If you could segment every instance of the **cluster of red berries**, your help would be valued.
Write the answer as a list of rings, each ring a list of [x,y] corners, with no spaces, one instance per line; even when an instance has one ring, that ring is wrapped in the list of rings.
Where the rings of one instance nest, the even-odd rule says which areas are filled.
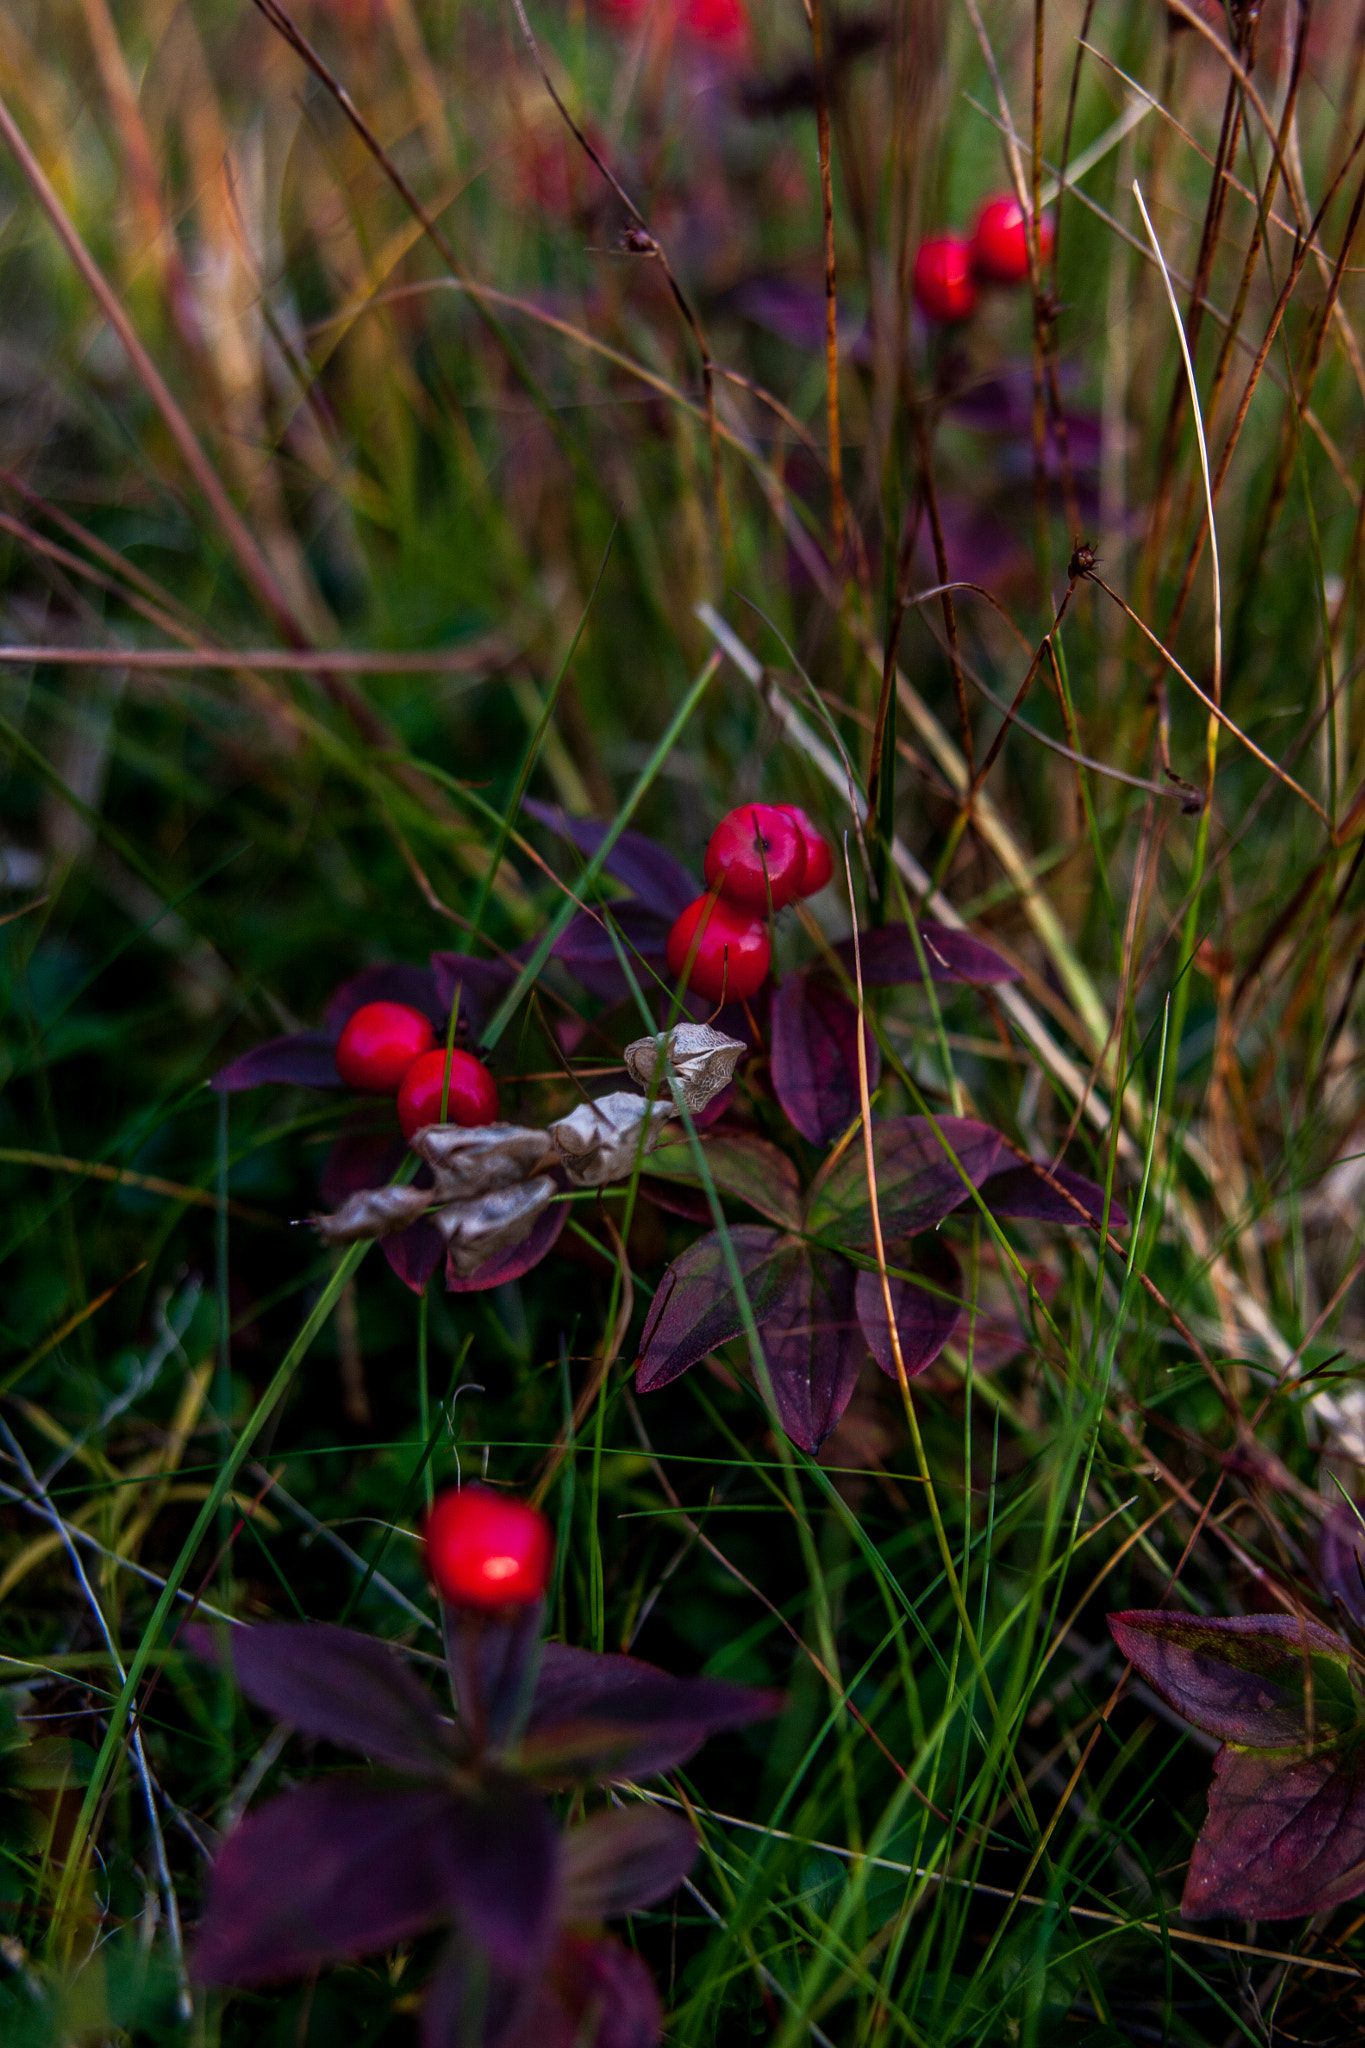
[[[708,1001],[744,1001],[756,993],[768,974],[771,950],[764,914],[822,889],[832,877],[834,859],[829,845],[800,807],[757,804],[740,807],[721,820],[708,845],[703,868],[709,891],[684,908],[670,931],[666,952],[669,971]]]
[[[420,1011],[393,1001],[374,1001],[357,1009],[344,1025],[335,1050],[336,1067],[344,1084],[361,1092],[396,1095],[400,1125],[406,1139],[426,1125],[446,1121],[470,1127],[496,1120],[499,1107],[496,1085],[486,1066],[463,1050],[438,1048],[431,1022]],[[447,1099],[444,1120],[442,1116],[443,1093]]]
[[[925,239],[916,250],[912,284],[917,303],[927,318],[945,325],[965,321],[975,312],[981,283],[1016,286],[1029,278],[1028,219],[1016,197],[1001,194],[985,202],[970,238],[951,234]],[[1039,223],[1040,252],[1045,261],[1053,247],[1054,231],[1051,219],[1044,214]]]
[[[453,1605],[487,1611],[530,1605],[541,1598],[548,1586],[553,1558],[553,1539],[548,1519],[538,1509],[515,1497],[502,1496],[483,1486],[475,1484],[439,1493],[429,1511],[425,1532],[427,1568],[441,1596]]]

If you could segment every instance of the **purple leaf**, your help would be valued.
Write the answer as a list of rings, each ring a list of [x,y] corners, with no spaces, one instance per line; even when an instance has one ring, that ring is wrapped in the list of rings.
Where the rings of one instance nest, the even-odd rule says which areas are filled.
[[[682,1817],[657,1806],[644,1805],[595,1813],[562,1839],[560,1917],[569,1924],[595,1922],[615,1915],[643,1910],[668,1896],[693,1866],[700,1846],[694,1827]]]
[[[1032,1165],[1022,1164],[994,1173],[980,1186],[981,1197],[988,1210],[998,1218],[1020,1218],[1074,1225],[1082,1224],[1087,1217],[1097,1224],[1104,1211],[1104,1191],[1099,1185],[1064,1166],[1048,1167],[1045,1172]],[[1110,1228],[1126,1228],[1129,1219],[1116,1195],[1111,1195],[1108,1222]],[[1069,1194],[1081,1205],[1084,1215],[1065,1196]]]
[[[453,1747],[429,1694],[390,1648],[363,1634],[324,1624],[266,1623],[233,1629],[223,1641],[238,1683],[250,1699],[306,1735],[334,1742],[396,1768],[424,1773],[449,1770]],[[206,1628],[195,1630],[195,1647],[212,1656],[219,1644]]]
[[[675,857],[645,835],[628,830],[621,833],[604,861],[605,871],[627,886],[642,906],[670,924],[699,893],[699,885]],[[573,843],[587,857],[594,855],[611,826],[605,821],[570,816],[557,807],[528,798],[523,801],[523,810]]]
[[[606,923],[607,917],[616,928],[617,940],[640,985],[647,991],[652,981],[642,961],[653,962],[662,973],[670,925],[649,908],[637,902],[627,901],[604,907],[600,915],[585,911],[576,912],[551,950],[591,995],[606,1001],[618,1001],[631,992]]]
[[[783,1152],[769,1141],[749,1131],[726,1131],[704,1141],[701,1150],[717,1190],[742,1201],[784,1228],[798,1230],[801,1222],[801,1194],[796,1168]],[[651,1175],[693,1186],[704,1185],[690,1138],[658,1147],[648,1156]],[[704,1219],[710,1221],[709,1204]]]
[[[445,1256],[446,1246],[436,1226],[422,1218],[404,1230],[380,1241],[381,1252],[397,1277],[417,1295],[422,1293]]]
[[[936,1119],[937,1129],[926,1116],[893,1118],[873,1126],[873,1146],[882,1234],[886,1242],[933,1228],[969,1196],[968,1182],[978,1187],[993,1172],[1002,1144],[999,1134],[975,1120],[946,1116]],[[873,1229],[863,1145],[850,1144],[816,1179],[808,1209],[807,1230],[833,1244],[861,1248],[872,1245]]]
[[[447,1944],[428,1984],[422,2007],[421,2048],[507,2048],[520,2021],[540,2012],[544,1982],[539,1972],[515,1972],[492,1967],[491,1960],[458,1935]],[[558,2036],[546,2028],[539,2033],[535,2048],[558,2048]]]
[[[495,1746],[500,1746],[529,1704],[529,1671],[538,1649],[543,1619],[543,1604],[538,1602],[509,1614],[450,1608],[446,1612],[449,1664],[461,1721],[473,1732],[480,1747],[484,1736]]]
[[[1344,1500],[1338,1500],[1328,1511],[1320,1532],[1318,1552],[1319,1571],[1325,1587],[1358,1626],[1365,1627],[1365,1579],[1362,1575],[1362,1566],[1365,1561],[1365,1530],[1356,1509]]]
[[[569,1217],[570,1205],[565,1202],[551,1201],[525,1239],[487,1260],[471,1274],[460,1276],[447,1264],[446,1291],[458,1294],[485,1290],[518,1279],[543,1260],[554,1247]]]
[[[1191,1858],[1181,1909],[1185,1918],[1279,1919],[1315,1914],[1357,1897],[1365,1888],[1365,1747],[1357,1740],[1339,1747],[1291,1754],[1223,1747],[1215,1759],[1208,1815]]]
[[[1223,1740],[1264,1749],[1289,1747],[1353,1728],[1360,1717],[1361,1699],[1352,1678],[1349,1652],[1340,1638],[1318,1624],[1285,1614],[1208,1619],[1140,1609],[1109,1615],[1109,1627],[1119,1648],[1149,1685],[1186,1720]]]
[[[339,1208],[352,1193],[389,1184],[406,1154],[406,1146],[396,1132],[344,1131],[328,1152],[319,1179],[319,1197],[324,1208]]]
[[[460,1796],[452,1803],[432,1853],[440,1868],[445,1896],[467,1934],[487,1952],[497,1967],[525,1970],[545,1953],[551,1934],[558,1879],[559,1833],[549,1805],[522,1782],[509,1776],[486,1777],[479,1793]]]
[[[887,1276],[902,1358],[907,1377],[911,1379],[931,1365],[953,1334],[962,1313],[962,1276],[958,1262],[948,1247],[930,1240],[916,1248],[916,1263],[932,1286]],[[880,1368],[893,1379],[899,1378],[880,1274],[874,1270],[862,1270],[856,1278],[857,1313],[867,1341]],[[890,1258],[888,1262],[903,1267],[911,1262],[904,1252]]]
[[[928,974],[934,982],[994,984],[1019,980],[1019,972],[988,945],[969,934],[944,925],[927,923],[918,927]],[[914,941],[905,926],[886,926],[858,935],[864,987],[920,982],[924,979]],[[851,980],[855,978],[854,942],[849,938],[835,949]]]
[[[777,1308],[762,1326],[761,1341],[778,1415],[788,1436],[803,1450],[814,1456],[841,1418],[852,1395],[867,1348],[855,1306],[855,1275],[845,1260],[830,1256],[801,1260]]]
[[[559,1777],[635,1778],[671,1769],[690,1758],[712,1734],[772,1714],[780,1703],[778,1695],[711,1679],[674,1677],[643,1661],[619,1654],[600,1654],[552,1642],[545,1646],[522,1755],[529,1768]]]
[[[217,1093],[235,1093],[270,1083],[322,1088],[340,1088],[342,1084],[335,1065],[335,1035],[321,1030],[286,1035],[262,1043],[214,1075],[209,1085]]]
[[[778,1100],[796,1130],[811,1143],[825,1146],[843,1133],[860,1112],[857,1041],[858,1022],[856,1008],[841,992],[807,972],[788,975],[782,981],[773,1000],[771,1023],[771,1076]],[[880,1078],[880,1050],[865,1023],[863,1029],[870,1090]]]
[[[673,1183],[661,1177],[642,1175],[639,1182],[639,1191],[663,1210],[702,1225],[710,1225],[713,1219],[709,1203],[704,1194],[694,1187]]]
[[[678,1377],[699,1359],[746,1327],[741,1307],[732,1290],[729,1271],[720,1235],[712,1231],[676,1259],[664,1274],[641,1336],[636,1385],[640,1392],[653,1392]],[[803,1254],[799,1246],[776,1231],[758,1226],[735,1226],[728,1233],[756,1324],[774,1313]]]
[[[461,1016],[469,1019],[471,1037],[476,1039],[488,1017],[514,983],[518,970],[516,966],[503,960],[487,960],[454,952],[435,952],[429,957],[440,1013],[440,1029],[443,1034],[448,1025],[450,1008],[459,987]]]
[[[274,1800],[252,1813],[228,1836],[209,1873],[206,1907],[193,1963],[194,1976],[207,1983],[247,1984],[305,1972],[323,1964],[389,1947],[423,1931],[447,1911],[437,1847],[456,1805],[453,1793],[436,1784],[398,1788],[367,1777],[322,1779]]]
[[[442,1004],[433,974],[429,969],[412,963],[384,962],[362,970],[339,985],[330,997],[325,1016],[326,1029],[336,1035],[356,1011],[369,1003],[383,1001],[403,1004],[427,1016],[436,1028],[444,1029],[448,1016],[448,1003]]]
[[[545,1969],[528,1976],[494,1968],[458,1941],[449,1945],[429,1986],[422,2013],[422,2048],[656,2048],[662,2032],[662,2012],[650,1972],[640,1958],[611,1936],[588,1938],[561,1933]]]

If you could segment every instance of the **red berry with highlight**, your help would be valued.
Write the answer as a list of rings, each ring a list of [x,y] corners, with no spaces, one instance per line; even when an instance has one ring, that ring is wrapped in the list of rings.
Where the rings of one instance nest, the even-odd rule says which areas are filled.
[[[781,908],[803,892],[806,858],[804,837],[785,808],[760,804],[743,806],[728,813],[713,832],[704,859],[704,879],[728,901],[755,913]]]
[[[1029,256],[1026,214],[1013,195],[999,195],[986,202],[978,217],[972,243],[973,267],[978,277],[993,283],[1011,285],[1027,282],[1029,277]],[[1043,215],[1040,225],[1040,249],[1044,261],[1050,255],[1054,238],[1053,222],[1049,216]]]
[[[415,1061],[434,1046],[435,1036],[430,1019],[411,1007],[390,1001],[377,1001],[363,1005],[352,1014],[342,1029],[335,1051],[336,1068],[344,1084],[367,1093],[395,1094]]]
[[[425,1534],[427,1568],[440,1595],[454,1605],[486,1610],[529,1605],[541,1599],[550,1579],[554,1544],[547,1516],[520,1499],[505,1497],[477,1484],[439,1493],[429,1512]]]
[[[949,235],[924,240],[917,249],[913,270],[913,291],[917,302],[927,319],[944,324],[960,323],[970,318],[977,305],[978,293],[972,262],[972,246],[964,237]]]
[[[798,893],[802,897],[812,896],[827,885],[833,875],[834,858],[831,846],[802,808],[792,805],[778,806],[792,819],[803,839],[806,856],[806,867],[802,885]]]
[[[771,950],[765,925],[739,905],[707,895],[696,898],[679,916],[671,930],[666,948],[668,969],[677,979],[686,975],[687,986],[709,1001],[742,1001],[754,995],[763,984],[770,966]]]
[[[422,1127],[443,1122],[469,1127],[486,1124],[498,1119],[499,1105],[497,1087],[488,1069],[472,1055],[455,1048],[449,1055],[449,1084],[446,1093],[446,1113],[442,1118],[442,1100],[448,1056],[444,1048],[437,1048],[416,1061],[407,1073],[398,1096],[399,1121],[405,1137],[410,1139]]]

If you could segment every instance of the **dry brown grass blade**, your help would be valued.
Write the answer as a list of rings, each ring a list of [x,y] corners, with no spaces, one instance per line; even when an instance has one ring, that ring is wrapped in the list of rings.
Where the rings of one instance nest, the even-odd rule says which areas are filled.
[[[340,672],[387,674],[470,673],[498,669],[517,658],[521,650],[504,635],[496,632],[454,648],[408,651],[339,649],[326,651],[187,648],[183,651],[166,649],[23,646],[0,644],[0,662],[11,665],[108,667],[172,672],[190,670],[321,673]],[[10,524],[0,514],[0,528]]]

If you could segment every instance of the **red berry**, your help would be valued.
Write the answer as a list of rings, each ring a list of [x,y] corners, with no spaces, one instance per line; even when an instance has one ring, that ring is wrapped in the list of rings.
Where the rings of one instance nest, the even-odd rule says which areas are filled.
[[[449,1055],[439,1047],[412,1063],[398,1094],[398,1116],[404,1136],[410,1139],[420,1128],[443,1121],[469,1127],[486,1124],[497,1119],[499,1108],[497,1086],[485,1065],[470,1054],[455,1048]],[[446,1094],[446,1114],[442,1119],[442,1100],[447,1064],[449,1057],[449,1085]]]
[[[806,856],[805,878],[798,893],[802,898],[812,896],[827,885],[833,875],[834,859],[830,845],[803,809],[793,805],[777,806],[792,819],[803,839]]]
[[[993,283],[1010,285],[1026,282],[1029,277],[1029,252],[1025,213],[1013,195],[999,195],[986,202],[978,217],[972,243],[972,262],[977,276]],[[1050,255],[1054,237],[1053,223],[1049,216],[1043,215],[1040,226],[1040,249],[1044,260]]]
[[[335,1056],[338,1073],[346,1086],[369,1093],[395,1094],[415,1061],[434,1046],[435,1035],[429,1019],[409,1006],[389,1001],[376,1001],[361,1006],[349,1017],[338,1039]]]
[[[704,859],[705,880],[731,903],[757,913],[782,907],[801,893],[805,877],[806,854],[803,835],[784,808],[763,804],[743,806],[727,814],[713,832]]]
[[[972,247],[963,237],[949,235],[923,240],[916,252],[913,271],[914,296],[927,319],[946,324],[966,321],[975,310],[978,294],[972,268]]]
[[[455,1605],[490,1610],[533,1603],[541,1598],[549,1582],[553,1555],[552,1527],[544,1514],[520,1499],[505,1497],[477,1484],[440,1493],[429,1510],[425,1534],[427,1567],[441,1596]]]
[[[757,993],[767,975],[771,954],[767,932],[762,922],[735,904],[706,894],[694,900],[678,917],[670,932],[666,952],[669,971],[680,979],[686,971],[687,986],[708,1000],[742,1001]]]
[[[749,22],[742,0],[683,0],[677,14],[681,25],[700,41],[738,54],[747,44],[749,39]]]

